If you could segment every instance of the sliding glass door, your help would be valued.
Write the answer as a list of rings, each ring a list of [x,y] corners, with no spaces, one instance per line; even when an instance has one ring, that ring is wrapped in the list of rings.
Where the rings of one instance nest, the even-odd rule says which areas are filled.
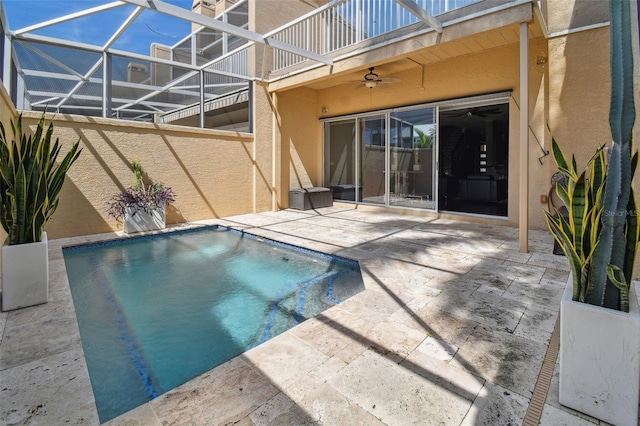
[[[351,119],[334,122],[325,123],[325,185],[333,189],[333,198],[339,200],[352,201],[356,201],[356,157],[355,153],[356,145],[356,119]]]
[[[362,190],[358,201],[366,203],[386,205],[386,183],[385,179],[386,155],[386,115],[359,118],[359,160],[359,179]]]
[[[331,188],[334,200],[354,201],[368,204],[429,209],[435,209],[435,164],[434,149],[436,141],[435,107],[358,117],[325,123],[325,185]]]
[[[395,112],[390,115],[390,142],[389,146],[390,158],[389,182],[390,188],[389,205],[396,206],[430,209],[435,209],[435,162],[434,149],[436,138],[435,107]]]

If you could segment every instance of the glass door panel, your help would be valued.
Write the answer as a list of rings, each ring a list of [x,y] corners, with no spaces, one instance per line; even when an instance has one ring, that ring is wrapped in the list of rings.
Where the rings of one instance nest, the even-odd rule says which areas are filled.
[[[435,108],[422,109],[393,113],[390,120],[390,188],[389,205],[396,206],[431,209],[435,209],[435,188],[436,174],[434,148],[436,137]]]
[[[386,190],[385,174],[386,154],[385,148],[386,144],[386,136],[385,115],[360,118],[359,120],[360,164],[359,171],[361,191],[357,200],[365,203],[382,204],[386,204],[385,198]]]
[[[331,122],[325,123],[325,185],[331,188],[333,193],[333,198],[339,200],[356,201],[356,189],[355,172],[356,168],[355,159],[355,138],[356,120],[352,119],[336,122]]]

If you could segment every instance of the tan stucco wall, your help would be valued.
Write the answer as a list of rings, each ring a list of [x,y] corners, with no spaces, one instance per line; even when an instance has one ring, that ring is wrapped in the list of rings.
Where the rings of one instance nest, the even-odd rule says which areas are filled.
[[[601,23],[608,22],[609,16],[609,2],[602,0],[545,0],[547,28],[550,34],[570,30]]]
[[[566,153],[575,153],[578,165],[584,165],[600,145],[611,143],[611,136],[608,119],[610,95],[609,40],[609,27],[590,31],[580,32],[564,37],[549,39],[549,123],[555,138]]]
[[[120,225],[106,215],[106,203],[110,196],[135,183],[129,166],[130,159],[139,159],[151,181],[161,182],[171,187],[177,195],[176,202],[167,209],[167,223],[173,223],[233,215],[252,211],[252,163],[253,135],[159,125],[55,114],[48,114],[48,119],[54,122],[54,136],[63,143],[63,155],[73,142],[80,139],[83,151],[80,157],[70,170],[60,196],[60,206],[46,228],[50,238],[56,238],[97,233],[120,229]],[[40,115],[36,113],[24,113],[25,124],[34,127]]]
[[[278,94],[282,127],[283,157],[288,150],[296,155],[283,160],[283,171],[289,170],[289,183],[292,188],[302,186],[299,182],[307,182],[299,177],[308,178],[314,186],[322,185],[323,155],[322,124],[318,119],[362,112],[509,90],[513,90],[510,106],[509,199],[509,222],[514,225],[518,222],[519,129],[518,124],[519,104],[519,48],[517,44],[493,49],[474,55],[467,55],[425,66],[424,71],[418,66],[392,75],[403,81],[383,88],[369,89],[361,88],[355,83],[349,83],[321,90],[305,88],[289,90]],[[531,131],[529,135],[530,167],[530,226],[535,227],[544,227],[540,195],[547,195],[551,157],[544,158],[542,166],[537,159],[543,154],[535,138],[546,144],[544,133],[546,118],[546,68],[537,63],[537,57],[547,57],[546,39],[539,38],[530,41],[529,54],[529,77]],[[291,164],[288,168],[284,166],[286,159]],[[323,107],[328,110],[328,114],[322,114]]]

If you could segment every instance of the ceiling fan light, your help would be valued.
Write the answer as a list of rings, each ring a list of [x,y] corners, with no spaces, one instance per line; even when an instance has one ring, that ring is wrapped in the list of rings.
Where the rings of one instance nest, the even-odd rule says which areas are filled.
[[[374,80],[365,80],[365,82],[364,83],[367,88],[371,89],[376,87],[378,83],[378,81]]]

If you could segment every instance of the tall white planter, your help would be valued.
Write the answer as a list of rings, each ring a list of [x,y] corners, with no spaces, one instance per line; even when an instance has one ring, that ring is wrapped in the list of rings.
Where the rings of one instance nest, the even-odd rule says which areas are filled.
[[[561,404],[601,420],[617,425],[638,425],[638,407],[640,396],[640,310],[633,285],[631,286],[630,303],[630,312],[627,313],[583,303],[572,301],[572,283],[570,277],[561,302],[560,323],[560,393],[559,400]]]
[[[166,206],[161,206],[163,207],[152,210],[148,213],[143,210],[140,210],[135,207],[127,207],[126,209],[123,227],[124,232],[128,234],[131,233],[164,229],[166,226]]]
[[[47,233],[44,231],[41,242],[15,245],[2,245],[2,310],[6,311],[46,303],[48,299],[49,270]]]

